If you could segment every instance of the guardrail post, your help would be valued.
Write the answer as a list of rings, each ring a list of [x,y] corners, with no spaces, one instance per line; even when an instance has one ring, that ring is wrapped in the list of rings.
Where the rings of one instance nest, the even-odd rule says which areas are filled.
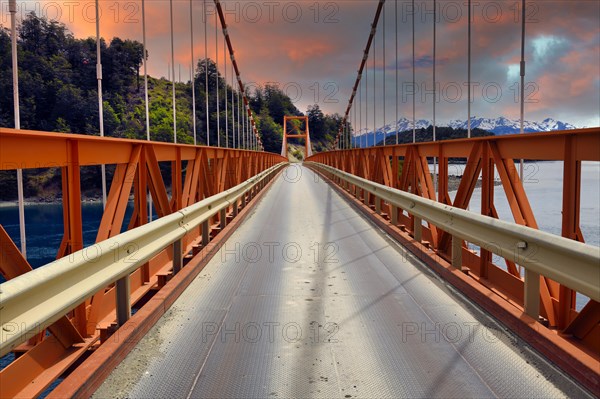
[[[422,242],[422,219],[416,216],[413,216],[414,224],[413,232],[414,234],[414,239],[420,243],[421,242]]]
[[[182,243],[182,239],[178,239],[180,240],[176,240],[173,244],[173,275],[176,275],[182,268],[183,264]]]
[[[376,196],[375,195],[375,200],[374,198],[375,203],[375,207],[376,213],[380,215],[381,213],[381,202],[382,202],[380,198]]]
[[[131,316],[130,293],[130,279],[128,274],[126,276],[116,281],[116,308],[117,322],[120,327],[129,320]]]
[[[202,245],[204,248],[208,245],[209,241],[209,220],[204,220],[206,221],[202,222]]]
[[[238,208],[238,199],[236,199],[233,204],[233,216],[235,217],[237,216],[239,211]]]
[[[452,235],[452,253],[451,251],[452,259],[452,266],[457,269],[461,269],[462,267],[462,239],[455,235]]]
[[[398,223],[398,209],[396,206],[390,205],[391,207],[391,219],[390,221],[393,226],[396,226]]]
[[[538,320],[540,308],[540,275],[530,270],[526,269],[524,279],[524,309],[526,314],[527,314],[536,320]]]
[[[225,208],[220,211],[220,226],[221,230],[225,229],[227,223],[226,222],[226,208]]]

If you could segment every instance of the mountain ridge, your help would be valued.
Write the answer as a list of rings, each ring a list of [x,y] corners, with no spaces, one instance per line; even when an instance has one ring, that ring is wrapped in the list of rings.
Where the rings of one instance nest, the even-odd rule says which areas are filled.
[[[502,116],[495,118],[484,118],[475,116],[471,118],[471,129],[477,128],[488,131],[497,135],[515,134],[520,132],[520,120],[516,119],[510,119]],[[524,121],[524,132],[529,133],[549,131],[577,129],[577,127],[572,124],[551,118],[547,118],[540,122],[536,121]],[[396,133],[396,125],[398,132],[402,132],[411,131],[413,127],[412,121],[402,116],[397,122],[395,127],[393,122],[377,128],[375,142],[379,143],[385,138],[392,136]],[[436,127],[450,127],[454,129],[467,129],[468,121],[456,119],[446,123],[436,123]],[[359,143],[366,133],[369,145],[373,145],[373,130],[363,131],[364,132],[352,138],[355,143]],[[426,129],[432,125],[431,120],[425,119],[420,119],[415,122],[415,126],[417,130]]]

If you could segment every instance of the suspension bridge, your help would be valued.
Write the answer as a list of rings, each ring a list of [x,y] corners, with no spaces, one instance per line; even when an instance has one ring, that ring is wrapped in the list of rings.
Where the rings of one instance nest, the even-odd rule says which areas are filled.
[[[359,71],[332,150],[313,153],[308,117],[285,116],[281,154],[265,152],[220,1],[213,1],[223,35],[223,68],[238,85],[225,92],[238,106],[224,110],[226,124],[197,142],[194,115],[193,144],[178,144],[173,83],[173,143],[151,141],[146,94],[147,141],[20,129],[15,25],[16,3],[11,1],[15,128],[0,128],[0,170],[17,172],[20,216],[20,245],[0,224],[0,271],[6,281],[0,285],[0,354],[7,362],[0,371],[0,396],[5,397],[377,397],[594,397],[600,396],[600,248],[585,243],[581,227],[582,166],[588,162],[600,162],[600,128],[472,138],[470,124],[467,138],[437,142],[434,128],[434,141],[418,142],[413,128],[413,143],[391,145],[357,146],[357,112],[362,116],[362,91],[368,93],[367,64],[374,56],[373,40],[386,32],[379,19],[394,2],[373,2],[374,17],[364,52],[357,57]],[[33,270],[27,259],[22,170],[59,168],[62,180],[63,237],[55,261]],[[560,235],[542,231],[525,187],[522,160],[553,161],[562,164]],[[104,206],[94,245],[84,247],[81,172],[89,166],[102,166]],[[304,140],[304,163],[288,163],[288,139]],[[499,219],[495,193],[505,195],[513,220]],[[449,169],[459,159],[465,168],[451,196]],[[102,65],[98,56],[97,73],[100,112],[102,105]],[[475,191],[480,192],[480,213],[471,209]],[[525,63],[523,50],[519,74],[524,85]],[[526,103],[521,95],[521,132]],[[172,38],[170,69],[175,80]],[[522,46],[525,42],[525,21],[523,17]],[[191,19],[192,60],[194,33]],[[128,205],[134,209],[126,219]]]

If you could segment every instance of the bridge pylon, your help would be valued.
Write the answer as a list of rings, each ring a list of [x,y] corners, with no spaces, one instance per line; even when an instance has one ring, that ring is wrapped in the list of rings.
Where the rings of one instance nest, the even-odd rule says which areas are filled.
[[[305,138],[305,152],[304,157],[306,158],[312,155],[312,150],[309,131],[309,127],[308,116],[284,116],[283,127],[283,138],[281,154],[282,156],[287,157],[287,144],[288,138]],[[290,123],[291,127],[288,127],[288,122],[292,121],[301,121],[300,125]],[[302,130],[302,124],[305,127]]]

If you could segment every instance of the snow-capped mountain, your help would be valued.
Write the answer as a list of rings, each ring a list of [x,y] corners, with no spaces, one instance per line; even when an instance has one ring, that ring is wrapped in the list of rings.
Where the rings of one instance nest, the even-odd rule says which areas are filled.
[[[395,134],[397,128],[398,133],[412,130],[412,120],[403,117],[397,121],[395,125],[393,123],[384,125],[376,130],[375,137],[372,130],[362,131],[353,140],[356,145],[364,146],[365,136],[366,133],[367,146],[371,146],[382,141],[386,137]],[[471,117],[471,129],[477,128],[491,132],[497,135],[514,134],[520,132],[520,120],[516,119],[509,119],[504,117],[492,118],[483,118]],[[559,130],[568,130],[578,128],[572,124],[547,118],[540,122],[534,121],[524,121],[524,131],[529,133]],[[454,129],[467,129],[468,125],[466,120],[453,120],[448,123],[436,125],[442,127],[451,127]],[[430,120],[421,119],[416,121],[416,129],[425,129],[433,124]]]
[[[477,128],[495,133],[497,135],[520,133],[520,120],[510,119],[503,117],[493,118],[479,118],[471,117],[471,129]],[[537,132],[575,129],[576,127],[571,124],[555,120],[551,118],[547,118],[540,122],[524,121],[524,132]],[[453,120],[446,125],[455,129],[467,129],[467,121]]]

